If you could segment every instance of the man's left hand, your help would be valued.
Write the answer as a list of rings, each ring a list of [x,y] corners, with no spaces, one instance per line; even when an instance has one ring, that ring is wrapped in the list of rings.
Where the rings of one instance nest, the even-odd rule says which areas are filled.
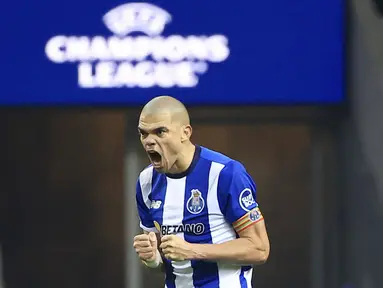
[[[192,259],[193,252],[192,249],[192,245],[181,238],[174,235],[166,235],[161,238],[161,243],[160,248],[161,248],[164,255],[167,259],[174,261],[181,261],[188,260]]]

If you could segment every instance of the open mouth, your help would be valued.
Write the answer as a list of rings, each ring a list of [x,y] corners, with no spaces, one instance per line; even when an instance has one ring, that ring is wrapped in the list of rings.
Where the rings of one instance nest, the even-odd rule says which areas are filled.
[[[153,164],[160,164],[161,162],[162,157],[161,156],[158,152],[154,151],[149,151],[147,152],[150,159]]]

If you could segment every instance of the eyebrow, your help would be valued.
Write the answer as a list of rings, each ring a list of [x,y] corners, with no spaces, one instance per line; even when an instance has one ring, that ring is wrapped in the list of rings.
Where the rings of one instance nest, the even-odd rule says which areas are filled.
[[[152,131],[166,130],[166,131],[170,130],[168,128],[164,126],[159,126],[161,127],[157,127],[150,130],[147,130],[140,127],[138,127],[138,131],[142,133],[148,133]]]

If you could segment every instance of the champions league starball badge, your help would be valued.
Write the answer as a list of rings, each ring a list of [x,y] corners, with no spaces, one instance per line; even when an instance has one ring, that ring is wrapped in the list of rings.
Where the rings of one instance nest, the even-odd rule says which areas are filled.
[[[56,35],[50,38],[45,45],[46,56],[52,63],[59,64],[71,63],[77,64],[78,84],[79,88],[137,88],[146,89],[154,87],[167,88],[176,87],[189,88],[198,86],[199,78],[208,71],[210,65],[226,61],[230,54],[227,37],[221,34],[205,35],[187,35],[183,36],[176,34],[167,36],[162,35],[167,25],[172,22],[172,15],[162,8],[150,3],[126,3],[113,8],[104,15],[102,20],[112,35],[103,35],[91,36],[87,35],[77,36]]]

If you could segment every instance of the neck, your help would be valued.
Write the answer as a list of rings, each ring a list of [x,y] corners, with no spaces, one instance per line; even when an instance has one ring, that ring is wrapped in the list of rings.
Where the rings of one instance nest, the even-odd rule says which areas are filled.
[[[174,174],[182,173],[183,172],[187,170],[191,164],[192,163],[195,151],[195,145],[190,142],[189,141],[181,152],[180,152],[176,161],[172,168],[170,169],[169,173]]]

